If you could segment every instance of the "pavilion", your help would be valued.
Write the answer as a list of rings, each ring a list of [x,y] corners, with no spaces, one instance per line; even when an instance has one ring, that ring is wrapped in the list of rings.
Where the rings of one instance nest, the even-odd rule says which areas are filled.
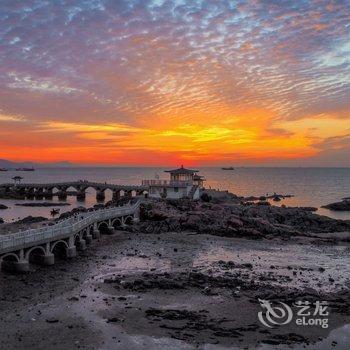
[[[142,184],[149,186],[149,196],[157,198],[165,198],[178,199],[182,198],[199,199],[200,195],[200,191],[202,190],[205,179],[204,180],[203,176],[198,175],[199,170],[186,169],[182,165],[180,168],[172,170],[166,170],[165,172],[170,174],[170,180],[162,180],[158,179],[150,180],[143,180]]]
[[[20,184],[21,180],[24,178],[20,176],[15,176],[11,179],[14,180],[15,185],[16,184]]]

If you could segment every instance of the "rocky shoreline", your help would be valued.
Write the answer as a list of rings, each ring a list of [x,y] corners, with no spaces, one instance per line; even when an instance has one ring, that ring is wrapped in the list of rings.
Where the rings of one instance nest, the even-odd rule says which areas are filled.
[[[64,206],[68,206],[72,205],[70,203],[62,202],[32,202],[28,203],[16,203],[15,206],[32,207],[55,207]]]
[[[26,275],[19,276],[0,273],[0,347],[11,349],[36,349],[38,336],[42,348],[59,349],[94,349],[98,348],[115,349],[189,349],[225,347],[254,348],[263,345],[278,345],[280,349],[296,344],[311,345],[323,344],[324,348],[337,348],[337,339],[332,336],[350,322],[350,262],[348,253],[350,238],[350,221],[337,220],[315,214],[312,208],[275,207],[264,201],[250,202],[231,194],[199,201],[181,200],[176,201],[144,199],[141,205],[140,222],[112,235],[103,235],[100,240],[72,260],[59,260],[51,267],[32,266],[32,271]],[[312,303],[321,300],[329,302],[329,328],[313,327],[301,327],[291,324],[270,329],[259,322],[257,315],[261,309],[259,298],[291,305],[298,300],[306,300]],[[0,233],[3,227],[34,227],[53,224],[55,220],[30,217],[14,224],[0,225]],[[93,210],[80,207],[60,216],[67,217],[81,211]],[[107,206],[118,204],[110,201]]]
[[[345,198],[340,202],[330,203],[330,204],[322,206],[322,208],[331,209],[329,210],[338,211],[350,211],[350,200],[349,198]]]
[[[209,233],[215,235],[229,237],[239,237],[255,239],[282,237],[287,239],[296,236],[306,236],[312,234],[350,231],[350,220],[339,220],[333,219],[313,213],[313,208],[279,207],[256,203],[221,203],[195,202],[187,200],[175,201],[164,201],[159,200],[146,202],[141,207],[141,223],[133,229],[139,232],[154,233],[189,230],[199,233]]]
[[[37,339],[40,338],[41,348],[60,349],[100,349],[198,349],[209,343],[213,350],[218,346],[225,347],[254,348],[263,344],[279,344],[280,348],[298,343],[308,345],[324,343],[330,347],[335,340],[330,337],[331,332],[350,322],[348,259],[347,253],[321,239],[322,246],[307,237],[296,238],[295,242],[274,238],[268,241],[221,237],[206,234],[194,235],[190,232],[147,234],[120,231],[113,235],[103,236],[98,244],[91,247],[72,261],[63,260],[50,267],[33,266],[33,272],[20,277],[6,274],[0,274],[0,347],[10,349],[37,349]],[[272,301],[282,301],[291,305],[297,300],[326,300],[330,306],[329,328],[313,327],[299,327],[293,324],[268,329],[258,321],[257,315],[261,308],[258,300],[263,298]],[[338,270],[340,256],[343,263],[342,271]],[[290,255],[294,257],[293,261],[287,260]]]

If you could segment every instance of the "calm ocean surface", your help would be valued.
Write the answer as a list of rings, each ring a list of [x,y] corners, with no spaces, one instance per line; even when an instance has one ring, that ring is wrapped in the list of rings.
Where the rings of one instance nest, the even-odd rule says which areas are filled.
[[[238,195],[248,196],[253,195],[257,196],[275,193],[282,194],[292,194],[296,197],[283,200],[276,205],[284,204],[291,206],[311,206],[318,207],[339,200],[344,197],[350,197],[350,168],[237,168],[232,171],[225,171],[220,168],[199,168],[200,172],[207,180],[206,187],[230,191]],[[142,179],[154,178],[157,173],[161,178],[168,179],[168,174],[163,172],[166,168],[141,168],[134,167],[112,168],[40,168],[33,172],[20,172],[14,171],[0,172],[0,183],[12,182],[11,178],[17,174],[24,178],[23,182],[42,183],[71,181],[76,180],[85,180],[118,184],[140,184]],[[49,217],[51,208],[36,208],[16,207],[14,203],[20,203],[20,200],[4,200],[0,199],[0,203],[7,205],[10,209],[0,211],[0,216],[7,222],[30,215],[36,216],[40,215]],[[68,197],[66,201],[72,205],[60,208],[61,213],[82,205],[90,206],[96,203],[94,190],[89,188],[85,202],[77,202],[76,197]],[[350,219],[350,212],[334,212],[324,209],[319,209],[318,213],[340,219]],[[111,200],[111,194],[106,191],[106,201]],[[56,196],[52,201],[58,201]]]

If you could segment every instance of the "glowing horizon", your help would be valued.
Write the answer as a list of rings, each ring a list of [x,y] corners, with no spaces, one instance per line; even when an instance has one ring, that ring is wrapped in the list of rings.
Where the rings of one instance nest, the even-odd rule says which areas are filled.
[[[16,161],[52,162],[65,160],[83,164],[164,165],[189,165],[291,165],[350,166],[350,4],[346,2],[313,1],[307,2],[300,0],[277,5],[272,1],[217,1],[147,0],[113,1],[109,0],[77,1],[71,5],[30,0],[25,3],[14,0],[0,3],[1,38],[0,97],[0,158]]]

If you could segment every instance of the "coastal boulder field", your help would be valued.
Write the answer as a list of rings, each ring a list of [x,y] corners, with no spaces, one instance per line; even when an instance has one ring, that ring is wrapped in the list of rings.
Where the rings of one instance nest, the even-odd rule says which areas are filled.
[[[268,202],[264,204],[247,202],[237,203],[223,202],[225,203],[195,202],[183,199],[179,201],[160,201],[141,204],[141,215],[142,221],[132,229],[140,232],[155,233],[174,231],[193,231],[197,233],[209,233],[214,235],[230,237],[241,237],[253,239],[270,238],[277,236],[289,238],[295,235],[307,235],[311,234],[341,232],[350,230],[350,221],[338,220],[313,213],[314,208],[283,207],[271,206]]]

